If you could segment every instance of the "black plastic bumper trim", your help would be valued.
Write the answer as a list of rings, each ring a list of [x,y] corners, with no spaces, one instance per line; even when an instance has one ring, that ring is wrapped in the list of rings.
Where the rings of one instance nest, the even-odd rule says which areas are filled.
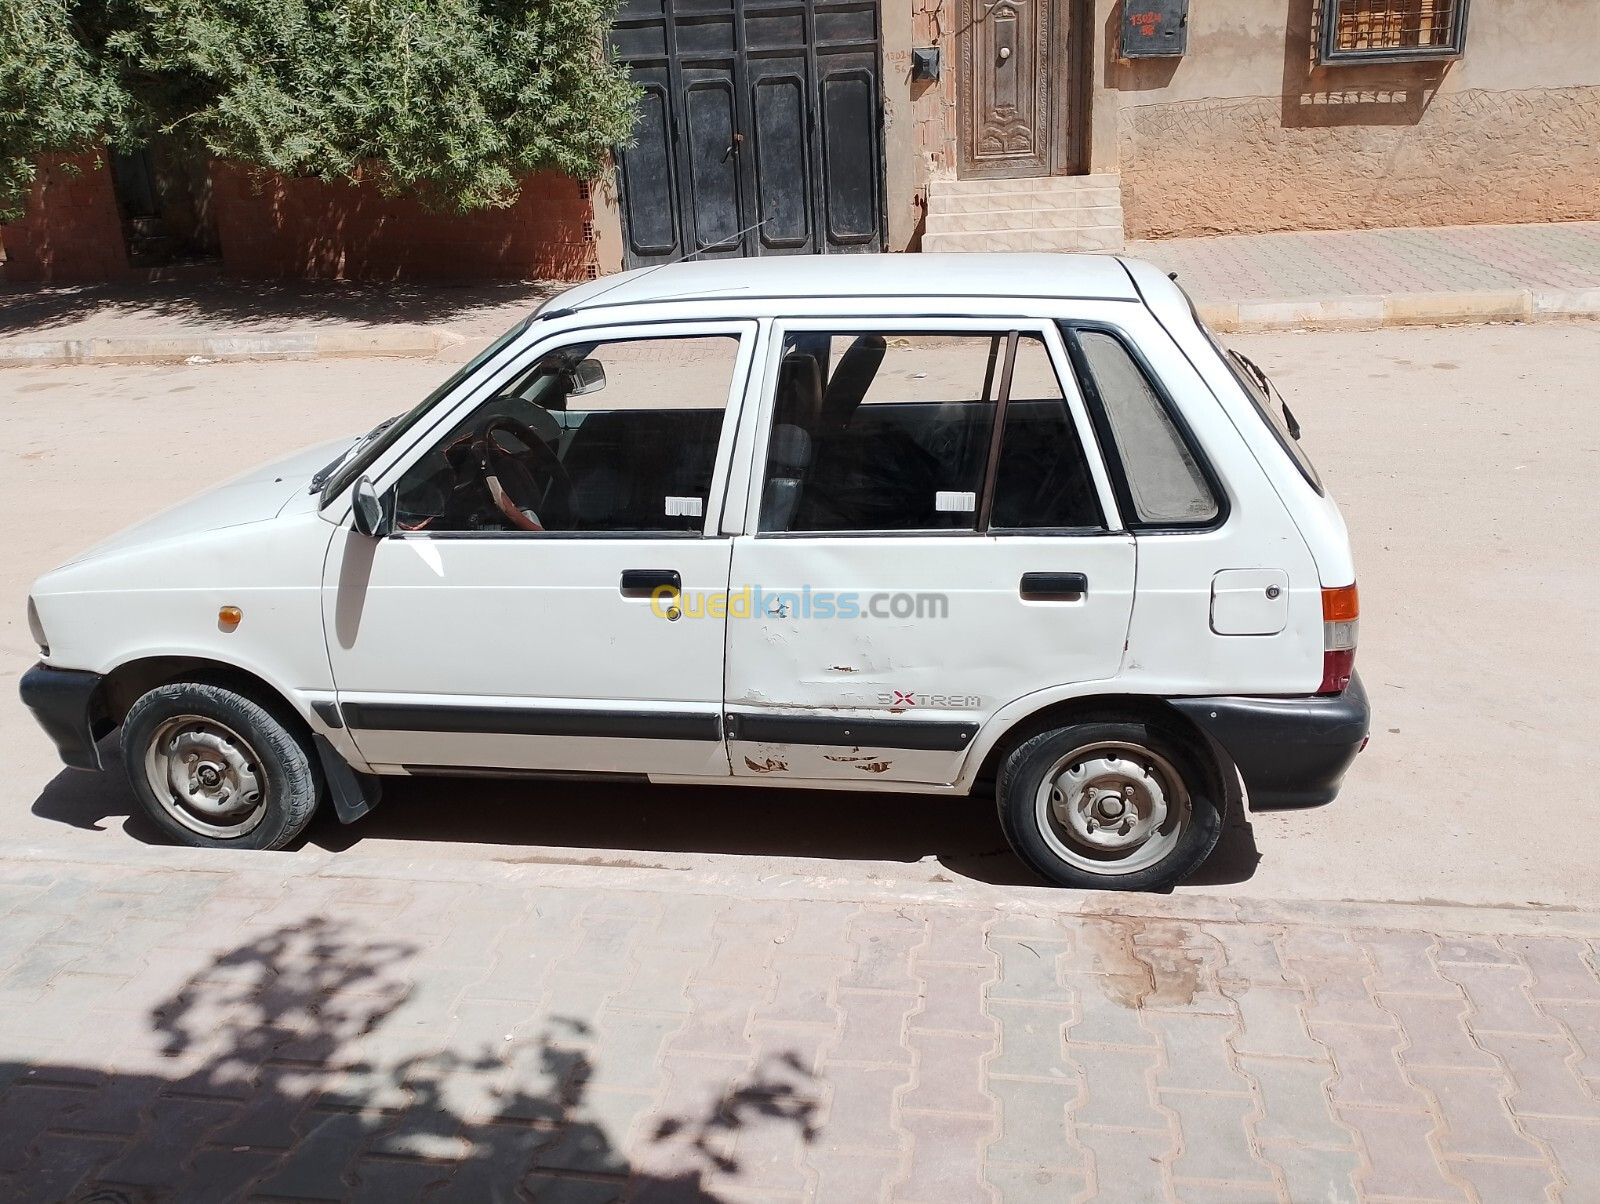
[[[102,675],[85,671],[60,669],[38,664],[23,674],[18,686],[21,699],[56,746],[61,761],[70,768],[99,771],[103,766],[96,740],[111,730],[112,725],[105,710],[101,687],[104,680]]]
[[[345,721],[351,730],[428,732],[705,741],[719,741],[722,735],[720,716],[714,713],[591,710],[497,707],[470,705],[345,702],[340,705]]]
[[[960,751],[969,747],[978,730],[976,723],[900,719],[845,718],[829,715],[765,715],[746,713],[729,713],[727,719],[729,739],[738,741],[822,746],[887,748],[933,751]]]
[[[1237,766],[1253,808],[1309,807],[1329,803],[1336,797],[1345,774],[1367,738],[1370,722],[1370,706],[1359,676],[1352,676],[1349,687],[1340,694],[1281,697],[1228,696],[1169,699],[1172,706],[1189,718],[1219,744]]]

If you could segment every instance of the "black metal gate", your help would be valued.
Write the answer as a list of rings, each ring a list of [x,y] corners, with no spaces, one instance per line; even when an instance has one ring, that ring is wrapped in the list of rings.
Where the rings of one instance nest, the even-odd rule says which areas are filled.
[[[643,90],[634,144],[618,153],[626,267],[645,266],[695,254],[701,257],[879,251],[884,247],[878,0],[623,0],[614,26],[611,49]]]

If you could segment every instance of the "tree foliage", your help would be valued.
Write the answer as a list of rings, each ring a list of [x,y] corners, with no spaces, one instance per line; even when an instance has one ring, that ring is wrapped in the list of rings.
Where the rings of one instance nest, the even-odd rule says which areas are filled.
[[[121,133],[124,90],[104,76],[98,56],[88,47],[75,26],[72,0],[0,0],[0,221],[18,216],[35,175],[37,158],[45,153],[79,153]]]
[[[215,156],[288,174],[335,180],[371,179],[387,191],[415,193],[435,207],[463,210],[513,203],[522,177],[545,167],[588,178],[600,172],[607,148],[628,138],[635,92],[622,69],[606,60],[602,47],[613,0],[0,0],[0,209],[32,175],[32,157],[42,151],[80,149],[101,139],[132,146],[159,134],[192,140]]]

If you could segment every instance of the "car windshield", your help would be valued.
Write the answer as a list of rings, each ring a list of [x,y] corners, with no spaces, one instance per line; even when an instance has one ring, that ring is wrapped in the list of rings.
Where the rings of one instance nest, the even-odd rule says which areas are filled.
[[[353,444],[347,452],[313,477],[310,488],[319,494],[323,505],[337,496],[360,476],[362,472],[442,399],[526,330],[534,318],[531,314],[502,334],[409,411],[381,422]]]

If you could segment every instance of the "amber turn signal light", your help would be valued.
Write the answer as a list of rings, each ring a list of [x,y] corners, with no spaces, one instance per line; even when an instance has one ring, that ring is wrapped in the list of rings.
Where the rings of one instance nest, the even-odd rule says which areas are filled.
[[[218,616],[219,626],[226,631],[230,631],[237,627],[242,619],[242,610],[234,606],[224,606],[219,609]]]
[[[1358,618],[1359,608],[1358,590],[1354,583],[1348,586],[1322,590],[1324,622],[1350,621]]]

